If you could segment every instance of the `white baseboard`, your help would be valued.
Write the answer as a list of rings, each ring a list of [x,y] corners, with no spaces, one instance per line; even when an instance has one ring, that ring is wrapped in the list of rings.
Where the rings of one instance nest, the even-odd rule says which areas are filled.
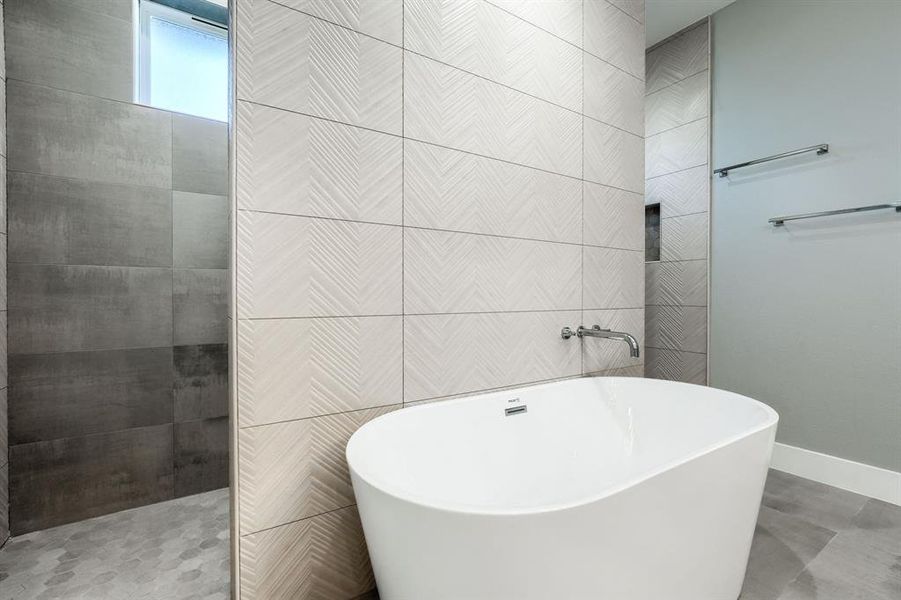
[[[785,472],[901,506],[901,473],[777,442],[774,447],[771,463],[773,469]]]

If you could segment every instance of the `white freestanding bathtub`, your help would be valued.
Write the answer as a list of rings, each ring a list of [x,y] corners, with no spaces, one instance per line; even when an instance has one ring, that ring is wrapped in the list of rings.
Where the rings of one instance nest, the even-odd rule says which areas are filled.
[[[736,600],[740,593],[778,419],[773,409],[744,396],[701,386],[636,378],[583,378],[402,409],[371,421],[353,435],[347,446],[347,459],[381,600]]]

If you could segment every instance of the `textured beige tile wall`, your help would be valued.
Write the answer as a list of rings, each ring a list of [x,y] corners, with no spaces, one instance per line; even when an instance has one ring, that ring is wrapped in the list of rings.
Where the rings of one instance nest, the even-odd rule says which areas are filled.
[[[643,196],[644,192],[644,2],[494,0],[383,0],[376,2],[301,0],[236,0],[235,5],[235,119],[233,142],[233,268],[234,476],[237,590],[245,600],[354,598],[375,586],[344,458],[345,441],[366,421],[407,404],[586,374],[642,375],[643,361],[630,359],[625,344],[560,339],[561,327],[595,323],[644,336]],[[695,252],[695,241],[686,234],[678,252]]]
[[[648,350],[646,354],[646,376],[704,384],[707,380],[707,264],[709,241],[710,180],[709,175],[709,59],[708,24],[706,19],[694,27],[657,45],[647,53],[646,66],[645,126],[646,136],[646,204],[660,204],[660,261],[646,263],[646,294],[645,331]]]

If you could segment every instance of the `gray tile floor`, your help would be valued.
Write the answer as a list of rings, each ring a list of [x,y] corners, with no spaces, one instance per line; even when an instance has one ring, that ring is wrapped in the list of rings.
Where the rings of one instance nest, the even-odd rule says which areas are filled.
[[[134,509],[15,537],[0,550],[0,600],[88,599],[93,600],[227,600],[229,593],[228,491],[223,489]]]
[[[0,550],[0,600],[41,600],[53,598],[103,600],[173,600],[226,599],[228,595],[228,490],[217,491],[153,505],[17,537]],[[901,508],[893,505],[772,470],[768,479],[741,600],[901,600]]]
[[[901,600],[901,507],[776,471],[771,471],[766,486],[741,600]]]

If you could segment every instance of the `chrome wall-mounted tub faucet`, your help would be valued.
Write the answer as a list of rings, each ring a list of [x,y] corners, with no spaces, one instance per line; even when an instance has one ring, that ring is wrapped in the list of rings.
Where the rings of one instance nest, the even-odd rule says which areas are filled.
[[[564,327],[561,331],[561,338],[568,339],[575,335],[580,338],[589,337],[604,338],[624,341],[629,345],[630,351],[630,357],[637,358],[641,355],[638,342],[635,337],[628,333],[613,331],[609,329],[602,329],[599,325],[595,325],[590,329],[580,325],[575,332],[569,327]]]

